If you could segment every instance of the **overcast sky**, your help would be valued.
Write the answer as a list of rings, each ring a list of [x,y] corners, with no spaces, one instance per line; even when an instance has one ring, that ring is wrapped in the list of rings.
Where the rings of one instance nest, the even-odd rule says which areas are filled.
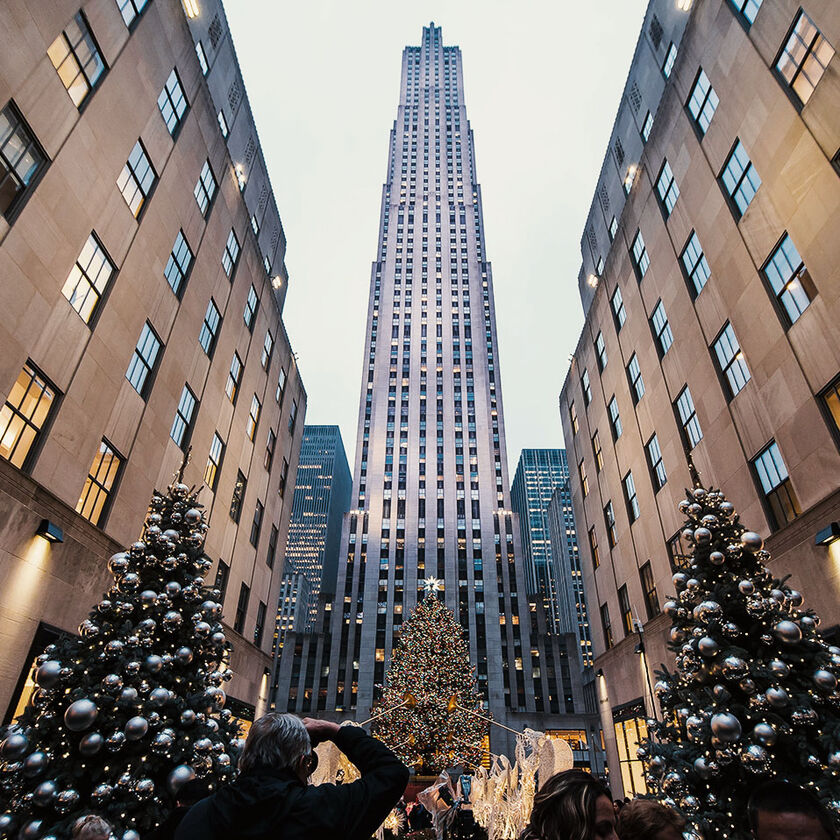
[[[570,0],[503,2],[499,0],[302,0],[227,0],[226,9],[287,239],[286,259],[290,280],[284,318],[308,393],[307,423],[339,424],[352,468],[360,392],[370,271],[376,252],[381,191],[386,172],[389,132],[397,113],[402,47],[420,44],[422,25],[441,25],[444,45],[460,45],[464,64],[465,105],[475,139],[477,170],[482,190],[487,255],[493,266],[502,389],[511,477],[522,448],[563,446],[557,400],[583,321],[577,289],[581,235],[646,6],[646,0]]]

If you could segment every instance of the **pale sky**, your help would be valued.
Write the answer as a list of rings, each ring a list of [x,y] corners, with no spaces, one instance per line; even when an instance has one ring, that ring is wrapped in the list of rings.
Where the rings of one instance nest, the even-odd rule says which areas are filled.
[[[362,373],[366,315],[371,265],[376,255],[381,192],[386,173],[389,133],[397,113],[402,47],[419,44],[423,25],[442,25],[443,43],[462,47],[465,103],[475,138],[477,172],[482,191],[487,256],[493,266],[502,391],[511,479],[522,448],[564,446],[557,400],[583,321],[577,286],[580,239],[646,7],[646,0],[570,0],[503,2],[499,0],[302,0],[227,0],[226,10],[287,239],[286,263],[290,278],[284,317],[308,395],[306,423],[339,424],[352,470]]]

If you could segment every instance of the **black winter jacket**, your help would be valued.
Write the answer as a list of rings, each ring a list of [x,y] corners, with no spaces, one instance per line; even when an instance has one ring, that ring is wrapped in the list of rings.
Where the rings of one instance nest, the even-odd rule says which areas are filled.
[[[175,840],[301,840],[369,840],[404,792],[409,776],[408,770],[386,746],[358,727],[344,726],[335,737],[335,743],[361,773],[361,778],[349,784],[304,785],[291,770],[277,770],[267,767],[254,768],[192,807],[180,824],[175,834]]]

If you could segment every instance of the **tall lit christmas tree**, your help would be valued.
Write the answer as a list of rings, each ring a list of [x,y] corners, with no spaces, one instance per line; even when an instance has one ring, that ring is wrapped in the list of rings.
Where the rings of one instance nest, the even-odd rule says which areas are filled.
[[[480,765],[483,755],[482,746],[488,727],[481,697],[476,686],[475,668],[470,664],[469,649],[461,628],[450,611],[435,595],[437,581],[427,581],[427,596],[419,603],[403,626],[393,653],[380,701],[370,710],[375,719],[372,729],[373,734],[389,746],[406,764],[418,766],[422,773],[437,773],[459,762],[473,767]]]
[[[810,610],[802,609],[803,596],[770,574],[764,565],[770,558],[759,535],[743,528],[731,502],[720,491],[696,486],[679,506],[687,518],[681,537],[694,546],[690,567],[673,575],[677,596],[663,605],[672,622],[669,647],[675,654],[676,672],[661,671],[655,687],[664,719],[652,728],[651,739],[639,749],[647,763],[650,789],[661,799],[680,808],[707,838],[751,838],[746,825],[746,800],[755,785],[769,778],[785,779],[815,793],[835,816],[840,815],[840,694],[840,648],[828,645],[816,628],[820,619]]]
[[[35,679],[38,686],[26,711],[0,747],[0,836],[32,840],[69,837],[74,820],[91,812],[107,818],[120,840],[137,840],[165,817],[181,784],[195,776],[204,777],[211,786],[232,776],[235,763],[231,756],[238,730],[229,711],[222,709],[226,696],[220,685],[232,676],[227,664],[229,647],[221,623],[220,592],[206,588],[202,576],[211,564],[202,551],[207,524],[195,492],[177,480],[164,495],[154,494],[140,541],[109,559],[114,583],[79,628],[79,636],[49,646],[37,661]]]

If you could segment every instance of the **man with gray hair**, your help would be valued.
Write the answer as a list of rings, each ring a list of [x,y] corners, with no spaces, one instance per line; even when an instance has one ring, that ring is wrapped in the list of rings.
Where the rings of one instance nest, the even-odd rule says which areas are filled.
[[[360,728],[286,714],[268,713],[251,726],[239,764],[240,774],[236,780],[193,806],[178,827],[175,840],[336,840],[369,840],[404,792],[410,772],[387,747]],[[318,762],[312,747],[330,739],[360,771],[362,777],[347,785],[324,784],[310,787],[307,781]]]

